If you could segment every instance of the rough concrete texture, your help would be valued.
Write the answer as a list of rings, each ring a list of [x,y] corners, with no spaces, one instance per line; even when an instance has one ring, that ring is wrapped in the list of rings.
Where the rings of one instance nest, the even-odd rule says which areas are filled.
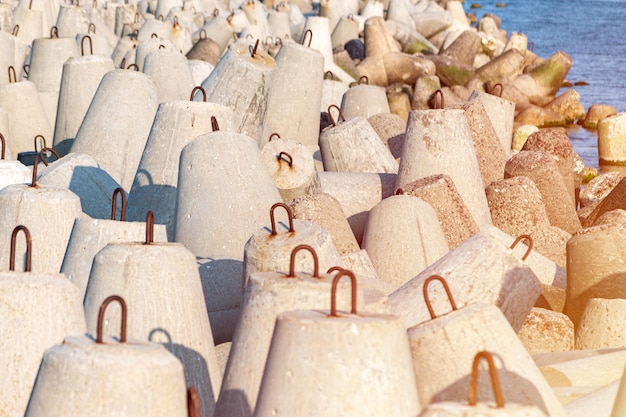
[[[341,258],[328,231],[317,224],[307,220],[293,219],[294,231],[290,232],[286,221],[278,221],[276,227],[277,234],[273,236],[271,227],[265,227],[253,234],[247,242],[244,248],[244,286],[246,285],[251,275],[258,272],[281,272],[288,273],[290,269],[290,260],[295,248],[303,244],[313,248],[317,256],[317,264],[322,273],[335,266],[342,266]],[[296,253],[294,259],[294,268],[298,271],[312,272],[314,267],[314,261],[309,251],[303,250]],[[274,216],[279,217],[278,212]]]
[[[497,359],[501,387],[507,402],[530,406],[534,405],[551,417],[566,416],[562,406],[526,350],[500,310],[492,305],[481,303],[473,304],[410,328],[408,333],[420,400],[422,404],[447,401],[466,401],[474,356],[479,352],[485,350],[491,352]],[[482,369],[478,385],[478,399],[493,401],[493,393],[486,369]]]
[[[440,54],[464,64],[468,65],[472,65],[477,54],[481,47],[481,37],[474,31],[469,29],[464,31],[446,48],[440,52]]]
[[[603,224],[626,224],[626,210],[622,209],[617,209],[605,213],[596,219],[596,220],[592,226],[595,226]]]
[[[548,228],[550,224],[546,210],[540,191],[532,180],[524,175],[492,182],[485,190],[491,214],[493,225],[512,236],[519,236],[525,234],[532,234],[535,230]]]
[[[533,240],[533,249],[542,255],[564,268],[566,267],[566,244],[572,235],[557,227],[553,226],[548,226],[544,228],[537,229],[530,234],[530,235]]]
[[[90,273],[95,255],[109,243],[130,242],[138,242],[145,241],[146,231],[146,222],[131,222],[85,218],[77,218],[74,223],[60,271],[68,277],[70,281],[76,285],[81,293],[81,299],[83,299],[89,280]],[[164,225],[154,225],[154,242],[168,242]]]
[[[328,127],[321,132],[319,141],[325,171],[338,172],[392,173],[398,173],[398,163],[384,143],[364,117],[357,116],[342,122],[336,119],[336,125]]]
[[[597,176],[583,186],[580,192],[579,199],[581,207],[586,207],[592,204],[600,201],[610,193],[626,174],[619,172],[606,172]]]
[[[162,416],[185,417],[187,413],[187,405],[186,384],[181,363],[160,344],[134,341],[119,343],[108,338],[101,344],[95,343],[92,337],[86,336],[67,337],[64,342],[47,351],[41,364],[41,369],[25,416],[36,417],[59,415],[84,415],[86,409],[91,416],[104,417],[112,413],[135,417],[150,415],[155,417]],[[99,398],[98,402],[94,403],[94,398]],[[132,309],[130,318],[132,323]]]
[[[79,198],[70,191],[61,189],[41,186],[32,187],[28,185],[17,184],[8,186],[0,190],[0,237],[0,264],[5,268],[9,265],[10,243],[11,232],[19,225],[24,225],[29,229],[32,239],[32,272],[58,273],[60,269],[75,219],[82,215]],[[18,271],[24,270],[26,243],[20,233],[17,237],[15,264]]]
[[[448,246],[442,229],[437,219],[437,215],[433,208],[426,202],[416,197],[403,195],[396,195],[385,199],[371,210],[364,234],[361,247],[366,250],[381,280],[399,287],[410,280],[428,266],[448,253]]]
[[[541,293],[540,283],[533,271],[527,266],[504,244],[495,238],[482,232],[475,235],[431,265],[390,295],[391,310],[402,319],[408,328],[431,319],[423,292],[424,282],[433,275],[439,275],[446,280],[458,308],[479,302],[492,304],[500,308],[514,330],[518,331]],[[428,298],[436,314],[441,315],[451,310],[449,299],[442,284],[436,282],[429,285]]]
[[[594,103],[588,109],[583,122],[583,127],[590,129],[595,129],[599,121],[603,119],[617,114],[617,109],[610,105],[606,104]]]
[[[574,349],[574,326],[570,319],[564,314],[541,308],[534,307],[527,317],[522,327],[518,333],[518,336],[528,352],[532,354],[544,352],[553,352],[566,351]]]
[[[410,183],[406,184],[402,190],[404,194],[420,198],[431,205],[437,214],[438,220],[441,226],[449,248],[454,249],[464,241],[479,231],[478,226],[459,195],[454,183],[448,175],[441,174],[425,177]]]
[[[357,414],[363,416],[395,415],[408,417],[417,415],[421,408],[418,398],[415,377],[412,371],[406,332],[400,320],[393,316],[367,314],[349,315],[343,312],[337,317],[328,316],[328,311],[300,311],[281,313],[277,318],[274,336],[268,355],[266,368],[261,385],[254,417],[277,416],[295,416],[310,417],[322,415],[331,409],[339,415]],[[321,386],[326,386],[325,395],[299,396],[299,392],[314,392]],[[359,386],[360,399],[354,399],[354,384]]]
[[[505,167],[505,178],[520,176],[527,176],[533,181],[541,193],[551,225],[556,226],[572,234],[581,228],[580,222],[577,216],[571,193],[560,172],[556,158],[543,151],[522,151],[508,160]]]
[[[98,313],[101,304],[111,293],[125,298],[129,311],[133,314],[128,323],[127,332],[129,339],[161,343],[182,363],[187,384],[196,387],[200,396],[203,416],[210,417],[213,413],[221,382],[221,375],[217,361],[212,334],[195,259],[192,253],[179,243],[147,243],[143,242],[110,243],[95,256],[88,287],[85,294],[84,305],[88,331],[92,334],[96,333]],[[108,315],[109,319],[102,329],[104,335],[118,335],[119,310],[113,310]]]
[[[44,352],[63,341],[66,336],[83,334],[85,330],[85,318],[82,306],[82,299],[77,288],[68,281],[66,277],[57,273],[52,274],[11,272],[0,272],[0,313],[3,318],[0,324],[0,330],[3,335],[1,345],[0,366],[6,376],[0,387],[0,408],[6,416],[23,416],[29,402],[29,398],[35,382]]]
[[[507,158],[506,154],[491,123],[485,108],[480,101],[474,100],[462,105],[447,107],[461,109],[465,111],[469,126],[478,164],[480,171],[484,188],[488,187],[493,182],[504,178],[504,168]]]
[[[329,233],[333,241],[337,251],[341,256],[359,251],[360,247],[355,237],[338,200],[329,194],[325,193],[312,194],[289,201],[288,204],[293,213],[294,218],[310,221],[318,225]]]
[[[597,219],[608,212],[619,209],[626,209],[625,200],[626,202],[626,180],[622,177],[609,193],[595,205],[590,214],[588,214],[582,223],[583,227],[589,227],[596,223]]]
[[[286,311],[310,309],[324,310],[329,307],[329,295],[334,274],[320,273],[319,277],[313,277],[311,267],[305,272],[296,272],[294,277],[288,277],[288,272],[258,272],[251,275],[244,293],[240,318],[236,327],[222,386],[215,414],[216,417],[249,417],[257,402],[257,398],[278,314]],[[348,279],[339,283],[337,300],[338,306],[343,310],[348,308],[350,304]],[[363,306],[363,292],[359,291],[358,299]]]
[[[541,294],[535,303],[535,307],[541,308],[561,313],[563,312],[566,300],[566,290],[553,285],[548,285],[541,283]]]
[[[603,164],[614,165],[622,165],[626,160],[626,143],[624,143],[624,133],[626,130],[626,113],[617,113],[616,115],[603,119],[597,124],[598,140],[598,154],[599,162]]]
[[[367,120],[388,148],[393,156],[398,162],[401,156],[404,140],[404,136],[406,128],[406,122],[399,116],[395,114],[381,114],[370,116]]]
[[[402,188],[411,182],[431,175],[444,174],[449,175],[453,181],[460,195],[479,228],[492,224],[480,172],[465,111],[460,110],[428,110],[410,112],[400,166],[396,183],[396,188]]]
[[[617,348],[626,346],[626,339],[624,329],[624,317],[626,314],[626,300],[617,298],[613,299],[591,298],[588,301],[583,312],[576,333],[576,349],[592,349]]]
[[[502,97],[480,91],[474,90],[469,97],[469,101],[479,100],[483,105],[500,142],[507,158],[511,155],[512,144],[513,124],[515,112],[515,103]]]
[[[577,327],[587,302],[592,298],[626,298],[626,292],[623,285],[626,278],[626,256],[624,243],[626,239],[626,225],[601,225],[581,230],[570,239],[567,244],[567,299],[565,311]]]

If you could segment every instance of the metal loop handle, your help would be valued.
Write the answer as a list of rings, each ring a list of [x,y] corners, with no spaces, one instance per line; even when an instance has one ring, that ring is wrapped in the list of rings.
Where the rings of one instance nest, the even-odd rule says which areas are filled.
[[[310,252],[313,258],[314,266],[313,277],[319,278],[319,266],[318,257],[315,251],[311,246],[302,244],[295,247],[292,251],[290,258],[290,264],[289,273],[288,277],[291,278],[295,277],[295,255],[301,250],[306,250]]]
[[[27,77],[29,76],[30,66],[29,64],[24,64],[22,68],[24,72]]]
[[[361,85],[363,80],[364,80],[366,85],[369,85],[369,79],[365,74],[358,79],[357,85]]]
[[[0,160],[4,160],[5,159],[6,145],[6,141],[3,134],[1,132],[0,134],[0,139],[1,149]]]
[[[88,34],[91,33],[96,34],[96,27],[94,23],[90,23],[88,27]]]
[[[211,120],[212,132],[215,132],[220,130],[220,128],[216,117],[215,116],[211,116]]]
[[[99,309],[97,327],[97,334],[96,343],[101,344],[103,343],[103,323],[106,310],[108,306],[111,302],[115,301],[119,302],[121,309],[121,320],[120,343],[126,343],[127,315],[127,306],[125,300],[121,296],[113,295],[106,298],[101,305]]]
[[[443,92],[440,88],[433,93],[431,100],[430,107],[432,109],[444,109],[444,97]]]
[[[128,65],[126,69],[132,69],[130,68],[134,69],[137,72],[139,72],[139,68],[137,64],[133,63],[133,64]]]
[[[12,32],[12,36],[17,37],[19,33],[20,26],[17,24],[15,25],[14,26]]]
[[[331,110],[333,108],[337,109],[338,112],[342,122],[346,122],[344,121],[346,120],[341,110],[337,105],[333,104],[328,107],[328,113],[332,124],[334,128],[335,126],[336,128],[337,124],[335,120],[332,115]]]
[[[17,78],[15,69],[13,66],[9,66],[8,69],[8,75],[9,83],[15,83],[17,82]]]
[[[39,159],[38,155],[35,155],[33,159],[34,159],[31,182],[31,187],[34,188],[38,185],[36,183],[37,175],[37,171],[39,160]]]
[[[154,241],[154,214],[152,211],[148,211],[146,217],[146,237],[145,244],[148,245],[153,243]]]
[[[503,91],[503,85],[500,83],[496,83],[490,90],[490,94],[495,95],[499,97],[502,97]],[[496,94],[494,90],[499,89],[499,93]]]
[[[203,97],[203,101],[206,102],[207,98],[207,96],[206,92],[204,88],[200,86],[195,86],[191,92],[190,101],[193,101],[194,97],[196,92],[199,91],[202,93]]]
[[[202,40],[206,39],[207,38],[206,31],[205,29],[201,29],[199,33],[199,39]]]
[[[56,26],[52,26],[50,30],[50,39],[55,38],[59,38],[58,29]]]
[[[468,404],[471,406],[476,406],[477,402],[478,386],[478,375],[479,377],[478,369],[480,362],[482,359],[486,360],[489,368],[489,373],[497,408],[504,408],[505,404],[503,397],[500,383],[496,367],[495,366],[492,354],[486,351],[482,351],[477,353],[474,358],[470,382],[469,399]]]
[[[9,268],[10,271],[15,271],[16,242],[17,234],[21,231],[23,232],[26,240],[26,261],[25,265],[24,272],[30,272],[32,264],[32,241],[30,233],[27,227],[23,225],[18,225],[13,231],[11,237],[10,247]]]
[[[404,190],[402,188],[398,188],[395,193],[395,195],[404,195]]]
[[[84,46],[85,39],[88,39],[89,41],[90,55],[93,55],[93,44],[92,39],[89,35],[85,35],[81,40],[81,55],[83,56],[85,55]]]
[[[326,272],[328,274],[330,274],[337,271],[338,272],[343,270],[345,268],[338,266],[332,266],[334,267],[330,267]]]
[[[332,71],[326,71],[324,75],[324,80],[329,79],[333,81],[335,80],[334,75]]]
[[[269,137],[268,142],[271,142],[275,137],[279,139],[282,137],[277,133],[276,132],[272,133]]]
[[[116,220],[117,196],[120,195],[121,202],[121,206],[120,221],[125,221],[126,208],[126,204],[127,200],[125,191],[120,186],[113,191],[112,200],[111,220]]]
[[[343,269],[334,277],[332,284],[331,291],[331,305],[330,316],[337,317],[336,306],[336,294],[337,286],[342,277],[345,276],[349,277],[351,281],[351,314],[357,314],[357,310],[356,306],[357,300],[357,285],[356,278],[353,272],[349,270]]]
[[[39,152],[37,150],[37,139],[40,138],[41,140],[42,147],[40,148],[42,149],[47,147],[46,140],[44,136],[40,134],[39,134],[34,137],[34,146],[35,152]]]
[[[274,204],[270,209],[271,231],[271,235],[277,235],[274,212],[277,207],[283,207],[287,213],[289,222],[289,233],[295,232],[293,222],[293,213],[288,205],[284,203],[278,203]]]
[[[429,298],[428,289],[431,282],[435,280],[440,281],[443,286],[453,311],[458,309],[457,307],[448,285],[446,280],[442,277],[438,275],[432,275],[424,281],[423,288],[423,297],[430,315],[431,319],[435,319],[437,317],[432,306]]]
[[[187,401],[188,417],[201,417],[200,406],[200,401],[198,393],[195,387],[189,387],[187,391]]]
[[[312,40],[313,33],[312,32],[310,29],[307,29],[303,35],[301,44],[304,45],[307,38],[308,36],[308,42],[307,47],[309,47],[310,48]]]
[[[255,43],[254,47],[251,45],[249,45],[249,50],[252,58],[254,58],[257,52],[257,50],[259,43],[259,39],[257,39]]]
[[[49,152],[53,154],[56,158],[58,161],[61,157],[53,148],[45,147],[39,151],[39,155],[41,160],[47,168],[49,164],[45,155],[45,152]]]
[[[288,159],[286,162],[288,163],[289,167],[292,167],[293,162],[293,158],[292,157],[289,153],[282,151],[277,155],[277,159],[278,161],[285,160],[283,157],[287,157]]]
[[[525,261],[530,254],[533,248],[533,240],[531,236],[529,235],[521,235],[516,238],[516,239],[512,244],[509,249],[514,249],[517,245],[517,244],[523,240],[526,240],[528,248],[526,252],[522,257],[522,261]]]

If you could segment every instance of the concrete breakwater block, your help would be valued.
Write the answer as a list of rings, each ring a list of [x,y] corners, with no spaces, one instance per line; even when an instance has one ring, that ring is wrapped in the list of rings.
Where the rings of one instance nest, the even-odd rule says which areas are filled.
[[[591,211],[582,222],[583,227],[592,227],[602,215],[617,209],[626,209],[626,205],[624,203],[624,196],[626,192],[626,182],[623,177],[620,178],[612,178],[606,181],[605,187],[610,188],[612,184],[613,186],[609,193],[603,192],[601,193],[606,195],[602,199],[595,204],[588,206],[589,210]],[[616,182],[617,180],[617,184],[613,185]]]
[[[135,340],[162,343],[183,365],[186,383],[198,390],[201,400],[202,416],[212,416],[221,383],[221,373],[217,362],[208,314],[202,293],[199,274],[194,255],[179,243],[153,242],[153,224],[148,220],[145,240],[138,242],[110,243],[95,255],[84,302],[88,332],[95,333],[97,329],[99,307],[109,294],[116,294],[124,298],[133,316],[127,328],[128,337]],[[116,324],[120,316],[116,309],[109,313],[110,318],[102,327],[103,336],[117,334]]]
[[[214,332],[213,336],[217,343],[231,340],[243,289],[243,263],[244,247],[250,236],[267,224],[267,214],[274,203],[283,201],[264,163],[256,142],[248,136],[234,132],[218,131],[197,137],[183,148],[180,158],[178,185],[175,240],[185,245],[198,259],[205,297]],[[228,313],[228,322],[223,325],[211,315],[212,311]]]
[[[400,416],[414,416],[421,410],[404,327],[396,316],[362,313],[357,310],[357,294],[356,279],[350,271],[341,271],[333,280],[330,313],[327,309],[319,310],[299,310],[281,313],[277,316],[272,339],[254,413],[256,417],[276,415],[281,416],[319,416],[331,408],[341,415],[353,413],[363,416],[376,416],[390,414]],[[352,307],[349,312],[339,312],[336,307],[336,288],[340,279],[347,275],[352,279]],[[356,401],[353,392],[354,384],[360,384],[361,401]],[[319,386],[325,386],[324,395],[317,395]]]
[[[22,184],[30,182],[32,178],[32,172],[27,167],[17,160],[2,159],[0,162],[0,190],[9,185],[16,184]]]
[[[515,110],[515,103],[502,97],[476,90],[474,90],[470,96],[468,101],[480,101],[483,105],[501,144],[507,158],[511,156],[512,145],[513,125]]]
[[[156,223],[166,225],[169,240],[173,241],[175,236],[176,204],[179,175],[180,154],[185,146],[199,136],[213,132],[214,127],[212,117],[214,117],[220,130],[235,131],[234,114],[230,108],[219,104],[200,101],[171,101],[159,105],[133,181],[128,198],[128,218],[132,221],[143,221],[148,210],[153,211]],[[187,97],[194,91],[190,90]]]
[[[82,299],[77,288],[62,275],[57,273],[32,273],[28,267],[22,272],[21,264],[17,263],[17,269],[3,267],[0,273],[0,312],[3,318],[0,328],[3,334],[2,353],[0,360],[0,366],[8,376],[0,386],[0,406],[5,414],[13,416],[24,415],[34,385],[44,352],[55,345],[62,342],[64,338],[71,335],[85,333],[85,318],[82,306]],[[2,234],[4,240],[18,240],[20,230],[25,234],[25,239],[28,243],[27,251],[31,254],[30,234],[27,228],[16,228],[12,233]],[[3,262],[2,265],[11,265]]]
[[[425,177],[407,184],[402,189],[398,189],[397,193],[404,194],[420,198],[429,204],[434,208],[448,245],[449,249],[454,249],[471,236],[479,232],[479,228],[464,203],[458,192],[452,179],[448,175],[442,174]]]
[[[399,287],[406,283],[430,265],[448,253],[448,246],[442,229],[438,222],[436,213],[430,205],[419,198],[411,196],[398,195],[386,198],[370,210],[368,221],[363,235],[362,248],[366,250],[381,280]]]
[[[154,118],[158,106],[156,85],[147,75],[130,70],[113,70],[104,76],[74,140],[70,152],[89,154],[127,191],[131,188]]]
[[[615,115],[602,119],[597,123],[598,139],[598,147],[599,161],[604,164],[613,165],[622,165],[626,159],[626,150],[623,138],[626,127],[626,113],[618,113]]]
[[[170,50],[163,48],[151,52],[145,57],[143,73],[151,77],[157,86],[158,96],[158,102],[160,103],[187,99],[188,95],[195,85],[192,73],[186,57],[176,50]]]
[[[404,146],[396,183],[396,188],[402,188],[411,182],[430,175],[445,174],[450,176],[463,200],[479,228],[491,224],[491,220],[470,131],[465,112],[461,110],[427,110],[410,112]]]
[[[390,108],[388,102],[385,88],[375,85],[369,85],[365,83],[363,84],[358,84],[350,88],[344,93],[341,104],[341,110],[346,119],[351,119],[358,116],[362,117],[366,119],[377,114],[386,114],[390,113]]]
[[[409,329],[408,333],[421,404],[425,405],[447,401],[463,401],[467,395],[467,385],[474,356],[481,351],[489,351],[497,358],[501,368],[506,371],[500,373],[500,380],[503,392],[507,392],[508,402],[537,407],[549,416],[566,416],[565,411],[552,390],[500,310],[491,304],[475,303],[434,318]],[[484,378],[478,387],[478,396],[493,401],[493,396],[491,388]]]
[[[297,246],[290,252],[290,265],[287,269],[270,271],[259,271],[251,274],[244,293],[241,312],[234,335],[216,411],[216,417],[250,417],[255,408],[277,316],[281,313],[294,310],[311,309],[325,310],[329,305],[329,294],[334,275],[321,272],[317,257],[312,259],[312,255],[318,252],[310,247]],[[350,303],[348,282],[343,282],[339,289],[338,303],[342,306],[346,306]],[[363,303],[363,294],[360,290],[356,297]]]
[[[615,381],[605,386],[593,391],[588,394],[569,402],[565,407],[568,417],[583,417],[591,415],[599,417],[609,417],[621,414],[617,410],[615,414],[611,414],[613,409],[617,406],[620,381]]]
[[[619,298],[612,299],[592,298],[587,301],[576,332],[576,348],[581,350],[592,349],[615,348],[626,346],[626,339],[621,328],[626,307],[626,300]]]
[[[120,343],[105,337],[98,331],[96,338],[86,335],[67,337],[63,342],[47,350],[41,363],[41,367],[25,416],[38,417],[54,415],[84,415],[86,409],[91,415],[103,417],[115,412],[135,417],[147,415],[186,417],[186,385],[181,363],[160,344],[127,339],[124,325],[119,336]],[[102,327],[106,306],[104,305],[98,321],[98,329]],[[122,310],[123,317],[126,322],[127,309],[124,303]],[[113,300],[124,300],[113,295]]]
[[[429,304],[424,296],[423,285],[432,275],[444,277],[459,308],[476,302],[489,303],[500,308],[514,330],[519,331],[541,292],[541,285],[535,273],[519,259],[508,246],[488,234],[481,232],[471,237],[462,244],[425,269],[390,295],[391,310],[402,319],[407,327],[411,327],[430,319],[429,305],[437,311],[448,311],[448,297],[444,287],[437,285],[431,286]]]
[[[546,380],[553,387],[574,386],[583,387],[602,387],[612,382],[621,378],[626,360],[626,353],[622,349],[611,351],[604,351],[600,354],[589,355],[539,367]]]
[[[546,309],[534,307],[526,318],[524,323],[518,334],[522,343],[530,354],[534,354],[544,352],[551,352],[568,351],[574,349],[575,342],[574,335],[574,326],[570,319],[564,314]]]
[[[606,197],[624,177],[624,174],[619,172],[607,172],[601,174],[594,178],[582,187],[579,197],[579,200],[581,208],[593,205],[595,203],[597,203]]]

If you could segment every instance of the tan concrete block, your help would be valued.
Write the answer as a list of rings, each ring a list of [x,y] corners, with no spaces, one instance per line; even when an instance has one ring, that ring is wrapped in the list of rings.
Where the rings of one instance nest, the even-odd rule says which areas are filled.
[[[574,326],[570,319],[564,314],[553,311],[535,307],[531,311],[527,317],[522,328],[518,333],[518,336],[525,347],[531,354],[545,352],[565,351],[574,349]]]

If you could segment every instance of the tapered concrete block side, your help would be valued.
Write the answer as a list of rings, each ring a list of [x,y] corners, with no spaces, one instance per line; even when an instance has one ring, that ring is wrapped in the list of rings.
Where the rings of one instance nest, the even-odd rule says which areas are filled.
[[[486,350],[496,357],[499,364],[499,377],[501,386],[508,402],[537,407],[550,416],[566,416],[563,407],[511,327],[499,309],[491,305],[476,303],[416,326],[408,330],[414,369],[417,378],[420,401],[424,404],[447,401],[465,401],[474,357],[480,351]],[[481,370],[478,385],[478,398],[493,402],[493,391],[486,370]]]
[[[565,311],[577,327],[587,303],[591,298],[626,298],[623,284],[626,277],[626,265],[624,259],[624,242],[626,238],[626,225],[601,225],[582,230],[574,235],[567,243],[567,298]]]
[[[322,274],[317,278],[307,273],[297,272],[294,277],[287,277],[288,272],[257,272],[252,274],[245,290],[241,313],[233,339],[232,345],[216,410],[216,417],[249,417],[255,408],[277,316],[282,312],[305,309],[315,309],[324,310],[328,308],[330,302],[329,295],[334,275]],[[339,285],[337,302],[341,309],[349,305],[349,286],[347,280]],[[310,271],[312,266],[310,255],[306,260],[309,265],[305,268]],[[358,297],[362,305],[363,293],[359,290]],[[309,255],[304,251],[300,255]],[[304,270],[296,267],[298,271]]]
[[[402,188],[411,182],[427,176],[441,174],[449,175],[454,182],[460,195],[477,224],[481,228],[491,223],[487,201],[484,193],[484,189],[467,119],[463,110],[426,110],[410,112],[400,166],[396,184],[396,188]]]
[[[517,335],[530,354],[546,352],[559,352],[573,350],[575,345],[574,332],[574,326],[571,320],[565,314],[541,308],[534,307],[531,311]]]
[[[416,197],[398,195],[385,199],[371,210],[363,237],[362,248],[366,250],[377,272],[382,280],[398,287],[404,284],[428,266],[448,253],[448,246],[442,229],[437,219],[437,214],[429,204]]]
[[[68,337],[64,342],[47,351],[42,363],[40,373],[25,416],[34,417],[69,415],[82,416],[89,410],[89,415],[102,417],[115,413],[136,417],[147,415],[163,417],[167,416],[182,417],[186,416],[186,387],[181,363],[161,345],[135,342],[123,343],[109,340],[102,344],[96,344],[90,336]],[[94,398],[98,398],[100,402],[94,405]]]
[[[393,312],[404,320],[405,326],[410,327],[429,320],[430,316],[423,294],[423,284],[431,275],[438,275],[446,279],[454,300],[459,308],[476,302],[489,303],[499,307],[515,331],[519,330],[541,292],[541,285],[533,271],[528,267],[503,243],[481,231],[428,267],[390,295],[390,303]],[[432,284],[429,289],[429,300],[435,311],[442,312],[451,310],[444,286]]]
[[[13,229],[19,225],[24,225],[31,231],[32,243],[32,272],[56,273],[60,270],[64,255],[75,219],[81,215],[80,200],[76,195],[67,190],[46,188],[41,186],[35,187],[20,184],[7,186],[0,191],[0,236],[5,236],[0,241],[0,266],[4,269],[9,269],[10,237]],[[25,262],[26,243],[19,238],[16,243],[16,249],[15,264],[20,271]]]
[[[472,101],[476,100],[481,102],[483,105],[501,144],[507,158],[510,157],[512,148],[513,126],[515,111],[515,102],[506,99],[501,97],[476,90],[474,90],[470,96],[469,100]]]
[[[429,204],[434,208],[450,249],[454,249],[471,236],[479,232],[479,228],[464,203],[456,188],[454,183],[448,175],[440,174],[426,177],[409,183],[402,189],[404,194],[420,198]]]
[[[607,182],[607,188],[613,186],[608,193],[604,192],[605,196],[599,201],[593,205],[588,206],[591,212],[582,222],[583,227],[592,227],[598,220],[602,216],[606,213],[619,209],[625,209],[624,201],[624,197],[626,193],[626,181],[621,177],[619,178],[615,178]],[[616,186],[613,184],[617,182]]]
[[[171,101],[159,105],[153,124],[140,160],[128,198],[128,220],[144,221],[148,210],[153,210],[156,223],[166,225],[169,241],[174,240],[175,230],[176,204],[180,157],[183,147],[197,137],[212,132],[211,116],[215,116],[221,130],[234,131],[234,112],[228,107],[216,103],[184,101]]]
[[[176,50],[170,50],[163,48],[149,53],[146,57],[144,62],[143,73],[151,77],[157,86],[158,96],[158,102],[161,103],[170,101],[183,100],[188,98],[195,85],[194,79],[186,57]]]
[[[579,230],[581,226],[575,208],[574,202],[560,172],[555,158],[543,151],[523,151],[510,158],[505,167],[505,178],[520,176],[527,176],[533,181],[541,193],[551,225],[556,226],[572,234]]]
[[[224,105],[234,110],[236,131],[249,136],[261,144],[263,139],[263,124],[267,107],[267,96],[271,81],[271,75],[276,66],[273,58],[259,48],[254,56],[251,55],[247,44],[237,43],[229,47],[209,76],[202,84],[207,94],[207,101]]]
[[[106,74],[103,78],[75,138],[70,152],[89,154],[126,190],[130,190],[137,169],[157,110],[157,92],[155,84],[147,75],[133,71],[115,70]]]
[[[626,346],[626,340],[623,329],[623,319],[626,308],[626,300],[618,298],[613,299],[591,298],[587,302],[579,323],[576,334],[576,349],[584,350],[589,349],[618,348]]]
[[[278,316],[254,415],[258,417],[275,415],[282,416],[319,416],[331,408],[341,415],[355,413],[362,416],[394,415],[407,417],[416,415],[421,409],[416,393],[415,376],[412,372],[405,331],[400,321],[392,316],[363,314],[328,317],[328,311],[300,311],[283,313]],[[353,390],[354,384],[361,384],[361,396],[358,402],[354,400]],[[317,394],[323,385],[324,396]],[[320,338],[326,341],[320,345]],[[331,362],[323,358],[333,358]]]
[[[84,303],[88,331],[92,334],[96,333],[99,306],[111,294],[116,294],[125,299],[129,310],[133,312],[127,328],[128,338],[140,341],[162,343],[183,365],[187,384],[197,388],[202,402],[202,414],[207,417],[212,416],[221,381],[221,375],[217,361],[211,329],[194,255],[179,243],[153,243],[135,242],[109,244],[95,255]],[[103,335],[118,335],[119,310],[113,310],[108,315],[109,321],[103,325]]]
[[[63,276],[58,274],[47,274],[12,272],[1,272],[0,277],[0,312],[3,318],[0,328],[3,336],[0,346],[3,353],[0,357],[0,365],[7,376],[0,386],[0,407],[6,416],[20,416],[24,415],[45,351],[62,342],[65,337],[85,333],[85,318],[82,306],[82,299],[77,288]]]

